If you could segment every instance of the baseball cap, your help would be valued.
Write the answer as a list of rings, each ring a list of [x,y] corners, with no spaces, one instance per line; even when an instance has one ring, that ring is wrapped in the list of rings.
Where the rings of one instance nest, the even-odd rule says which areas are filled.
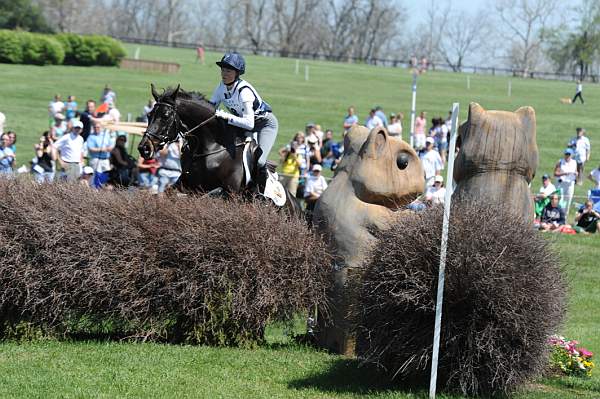
[[[94,174],[94,172],[93,168],[89,166],[85,166],[83,169],[83,174],[85,175],[89,175]]]
[[[309,137],[308,135],[307,142],[310,143],[314,144],[318,142],[318,138],[312,135],[310,135]]]
[[[56,113],[55,115],[54,113],[54,118],[57,119],[64,120],[65,118],[65,116],[61,113]]]
[[[550,178],[548,174],[544,174],[542,177],[542,181],[543,180],[551,179]]]
[[[314,166],[313,164],[312,170],[315,171],[322,171],[322,166],[319,164],[315,164]]]
[[[80,121],[78,120],[73,123],[73,128],[79,128],[83,129],[83,123]]]
[[[573,150],[571,148],[567,148],[564,150],[564,154],[574,155],[573,154]]]
[[[427,137],[426,142],[429,143],[433,144],[435,143],[435,139],[432,137]]]
[[[434,182],[438,182],[443,183],[444,179],[443,180],[443,176],[439,175],[436,175],[434,179]]]
[[[315,127],[315,124],[312,122],[310,122],[306,124],[306,128],[311,128]]]

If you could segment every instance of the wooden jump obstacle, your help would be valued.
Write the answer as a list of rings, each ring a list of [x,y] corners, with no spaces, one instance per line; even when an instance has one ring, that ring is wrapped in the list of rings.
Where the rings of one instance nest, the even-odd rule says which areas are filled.
[[[141,70],[148,71],[154,71],[166,73],[177,73],[180,69],[180,64],[176,63],[164,62],[149,60],[142,60],[136,59],[124,58],[120,64],[120,68],[127,69]]]

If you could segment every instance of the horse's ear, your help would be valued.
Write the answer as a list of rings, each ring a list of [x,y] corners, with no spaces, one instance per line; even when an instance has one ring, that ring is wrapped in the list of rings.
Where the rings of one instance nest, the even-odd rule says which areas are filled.
[[[171,96],[174,101],[177,97],[178,93],[180,89],[180,84],[178,84],[178,85],[174,91],[173,92]]]
[[[154,96],[155,101],[158,101],[158,98],[159,96],[157,92],[153,83],[151,83],[151,91],[153,98]]]

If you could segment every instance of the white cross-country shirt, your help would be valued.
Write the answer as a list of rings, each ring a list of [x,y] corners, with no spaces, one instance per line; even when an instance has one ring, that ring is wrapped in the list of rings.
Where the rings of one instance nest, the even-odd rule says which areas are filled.
[[[230,91],[222,81],[217,87],[213,93],[210,101],[217,109],[222,103],[233,116],[229,120],[229,124],[248,130],[254,130],[255,118],[264,112],[262,99],[252,85],[242,79],[238,79]]]

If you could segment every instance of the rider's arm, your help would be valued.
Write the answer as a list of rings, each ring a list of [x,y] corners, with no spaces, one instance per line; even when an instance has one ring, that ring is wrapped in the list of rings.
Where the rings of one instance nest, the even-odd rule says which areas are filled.
[[[236,126],[246,130],[254,130],[254,118],[253,101],[243,101],[243,113],[242,117],[238,117],[234,115],[230,115],[228,118],[228,123],[234,126]]]
[[[222,101],[222,91],[221,84],[217,86],[212,95],[210,101],[215,107],[217,109],[221,103]]]

